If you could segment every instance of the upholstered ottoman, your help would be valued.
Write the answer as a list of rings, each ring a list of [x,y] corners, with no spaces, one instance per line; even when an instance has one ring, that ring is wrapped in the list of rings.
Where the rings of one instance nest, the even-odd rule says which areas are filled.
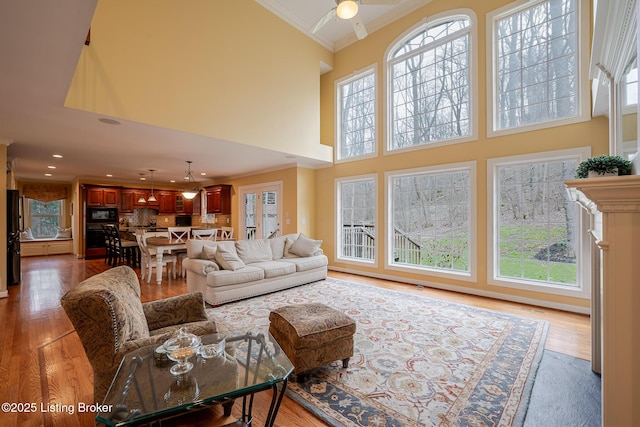
[[[299,381],[304,379],[308,371],[314,368],[322,366],[336,360],[342,360],[344,368],[348,367],[348,361],[353,355],[354,342],[353,337],[356,330],[356,325],[354,320],[340,311],[319,303],[311,303],[285,306],[272,311],[269,316],[270,324],[269,331],[294,365],[294,373]]]

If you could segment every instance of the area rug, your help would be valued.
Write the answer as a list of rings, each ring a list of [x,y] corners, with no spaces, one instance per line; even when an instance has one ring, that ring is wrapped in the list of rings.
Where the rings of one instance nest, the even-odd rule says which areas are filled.
[[[547,328],[546,322],[329,278],[323,281],[209,309],[210,316],[223,319],[236,330],[268,333],[270,311],[284,305],[317,302],[323,303],[342,311],[356,321],[355,353],[346,370],[339,361],[316,370],[305,383],[289,382],[287,394],[321,419],[334,426],[522,426],[535,374],[542,354]]]

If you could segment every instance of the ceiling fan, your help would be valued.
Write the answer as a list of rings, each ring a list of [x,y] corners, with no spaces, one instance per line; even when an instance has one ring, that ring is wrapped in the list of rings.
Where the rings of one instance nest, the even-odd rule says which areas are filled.
[[[395,5],[400,3],[404,0],[335,0],[336,6],[328,12],[312,27],[311,32],[315,34],[319,30],[336,16],[341,19],[350,20],[351,23],[358,39],[364,39],[368,33],[363,23],[358,14],[358,5]]]

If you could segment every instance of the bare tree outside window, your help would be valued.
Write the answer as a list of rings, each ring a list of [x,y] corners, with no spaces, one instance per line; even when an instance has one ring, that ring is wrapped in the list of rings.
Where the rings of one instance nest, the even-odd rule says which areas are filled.
[[[470,39],[470,19],[457,17],[445,22],[441,21],[419,32],[403,42],[393,50],[389,60],[392,85],[390,89],[391,109],[391,129],[390,150],[465,137],[471,135],[470,100]]]
[[[376,137],[375,90],[375,73],[373,69],[365,72],[338,85],[338,91],[339,113],[338,118],[339,140],[338,159],[348,159],[370,154],[375,152]]]
[[[530,161],[514,164],[498,165],[496,169],[497,191],[495,211],[497,215],[496,222],[496,239],[498,244],[496,249],[497,269],[496,276],[503,278],[509,278],[565,285],[573,287],[577,286],[577,276],[576,253],[578,253],[578,207],[570,201],[564,185],[564,180],[574,178],[579,159],[552,160]]]
[[[33,234],[35,238],[48,238],[55,237],[61,224],[61,200],[58,200],[46,203],[31,199],[26,199],[29,207],[30,225]]]
[[[578,44],[576,0],[550,0],[544,1],[500,19],[496,23],[497,80],[496,85],[496,129],[505,129],[572,117],[579,115],[578,72]]]
[[[376,185],[374,179],[362,179],[364,180],[340,182],[338,188],[340,212],[338,232],[339,236],[339,257],[373,261],[375,257],[376,239],[376,225],[375,221],[376,205]]]
[[[392,177],[390,182],[392,203],[393,253],[394,263],[461,272],[470,272],[470,170],[457,170],[428,172]]]

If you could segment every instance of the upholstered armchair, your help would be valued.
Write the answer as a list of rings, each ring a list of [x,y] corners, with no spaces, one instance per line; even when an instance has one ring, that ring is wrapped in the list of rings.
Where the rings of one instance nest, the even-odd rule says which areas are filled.
[[[185,327],[188,332],[198,335],[202,335],[217,332],[216,324],[207,318],[202,293],[192,293],[141,304],[139,280],[134,270],[127,266],[119,266],[88,278],[66,293],[61,300],[62,305],[78,334],[94,371],[94,401],[102,402],[118,367],[124,355],[143,346],[160,344],[174,335],[179,327]]]

